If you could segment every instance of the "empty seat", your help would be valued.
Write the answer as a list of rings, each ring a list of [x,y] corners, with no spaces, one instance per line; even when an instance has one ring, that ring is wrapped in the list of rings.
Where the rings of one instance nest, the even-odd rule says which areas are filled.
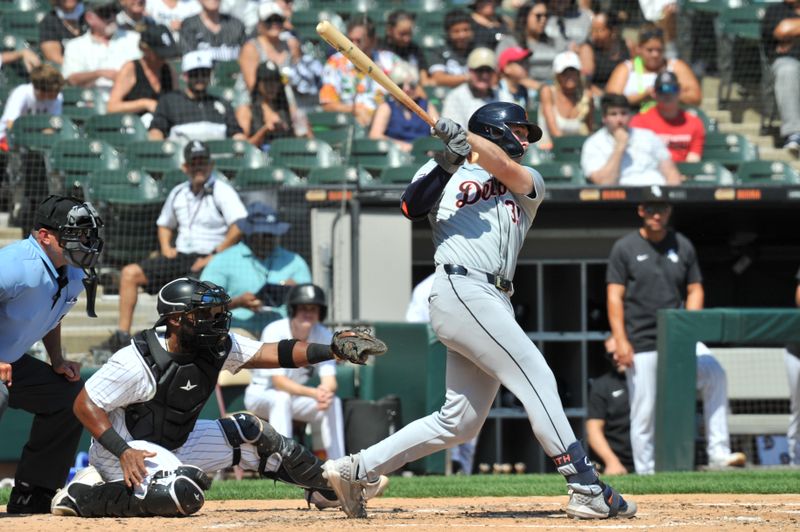
[[[312,168],[336,166],[342,162],[338,153],[326,142],[314,139],[279,138],[274,140],[270,145],[269,158],[275,165],[287,167],[301,176],[306,176]]]
[[[411,181],[419,167],[420,166],[415,164],[413,165],[408,165],[386,168],[380,173],[379,184],[384,185],[408,185]]]
[[[236,178],[232,183],[235,188],[240,191],[258,190],[280,186],[293,186],[305,184],[305,181],[300,178],[291,170],[285,167],[270,165],[269,167],[253,169],[243,169],[237,174]]]
[[[326,185],[347,186],[368,185],[372,181],[372,177],[368,172],[361,168],[353,166],[342,166],[338,165],[325,168],[316,168],[311,170],[308,175],[307,181],[309,185]]]
[[[723,133],[710,133],[706,135],[703,156],[703,161],[716,161],[730,169],[734,170],[741,163],[747,161],[753,161],[758,159],[758,150],[756,146],[751,143],[741,134]]]
[[[94,116],[89,117],[84,125],[84,129],[88,137],[103,140],[123,151],[132,142],[143,141],[147,140],[147,130],[138,115],[130,113],[111,113],[107,114]]]
[[[443,151],[444,147],[442,140],[435,136],[419,137],[413,141],[412,146],[411,154],[415,162],[422,164],[433,157],[434,153]]]
[[[213,157],[216,169],[224,174],[230,179],[234,179],[238,172],[245,168],[261,168],[266,166],[266,161],[263,153],[253,145],[243,140],[224,139],[220,140],[211,140],[206,142]]]
[[[683,185],[711,186],[716,185],[730,186],[734,184],[734,178],[732,173],[719,163],[714,161],[704,161],[706,162],[686,163],[678,163],[677,166],[680,173],[688,178]]]
[[[77,139],[81,137],[80,129],[74,122],[67,117],[52,115],[24,115],[16,119],[9,133],[9,139],[11,147],[16,149],[25,148],[36,150],[50,150],[57,141],[64,140]]]
[[[62,89],[63,103],[62,115],[67,116],[80,125],[83,125],[90,117],[103,114],[105,113],[105,104],[102,96],[95,89],[76,87],[65,87]]]
[[[85,179],[90,173],[101,170],[118,170],[122,168],[123,159],[119,152],[112,145],[100,140],[91,140],[75,139],[73,140],[61,140],[54,144],[50,156],[51,165],[54,172],[51,174],[50,193],[56,193],[60,191],[67,194],[74,193],[82,195]]]
[[[568,163],[556,161],[550,162],[543,162],[536,165],[535,169],[540,172],[548,186],[555,185],[562,185],[569,186],[586,184],[586,179],[578,163]]]
[[[571,162],[580,163],[581,153],[582,147],[588,136],[578,135],[572,135],[553,138],[553,160],[561,162]]]
[[[149,173],[158,180],[165,172],[172,170],[180,169],[182,160],[182,156],[180,148],[178,144],[172,141],[166,140],[161,140],[151,141],[143,141],[133,142],[128,145],[126,152],[129,166]]]
[[[39,42],[39,24],[45,15],[45,11],[39,10],[32,10],[24,11],[13,10],[4,12],[0,17],[0,33],[4,34],[12,34],[24,40],[31,45],[37,45]]]
[[[238,60],[234,60],[230,61],[215,61],[213,69],[213,82],[217,87],[231,88],[235,86],[240,73],[241,72]]]
[[[740,164],[737,170],[738,182],[743,185],[779,185],[800,184],[800,176],[797,171],[785,162],[779,161],[748,161]]]
[[[372,176],[379,176],[382,170],[387,167],[402,166],[411,163],[411,155],[399,149],[395,143],[389,140],[359,139],[355,139],[352,144],[350,155],[348,160],[348,164],[356,166],[360,166],[367,170]]]

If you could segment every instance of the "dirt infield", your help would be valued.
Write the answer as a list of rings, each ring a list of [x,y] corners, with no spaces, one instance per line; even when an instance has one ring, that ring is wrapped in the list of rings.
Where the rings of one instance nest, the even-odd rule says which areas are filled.
[[[399,528],[425,531],[436,530],[452,531],[467,528],[487,528],[493,530],[528,528],[543,530],[590,529],[636,530],[641,529],[711,530],[740,531],[788,530],[800,528],[800,495],[738,495],[711,494],[707,495],[653,495],[636,497],[640,512],[634,519],[601,521],[574,521],[562,511],[567,497],[487,498],[467,499],[411,499],[389,498],[370,502],[368,520],[347,520],[340,511],[306,510],[304,502],[297,500],[263,501],[210,501],[197,515],[183,519],[142,518],[132,519],[84,519],[50,516],[11,516],[0,513],[0,529],[29,532],[57,531],[62,532],[125,530],[139,532],[164,531],[174,532],[202,530],[280,530],[284,531],[323,530],[330,532],[349,530],[395,530]]]

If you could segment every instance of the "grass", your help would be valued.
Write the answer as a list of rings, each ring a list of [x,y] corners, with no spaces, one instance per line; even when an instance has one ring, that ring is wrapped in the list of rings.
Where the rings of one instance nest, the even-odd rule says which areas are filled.
[[[623,493],[638,494],[709,493],[775,494],[786,493],[797,493],[800,482],[800,470],[742,470],[744,471],[660,473],[648,476],[628,476],[612,478],[608,482]],[[566,495],[566,490],[563,478],[555,473],[534,475],[502,475],[450,476],[392,477],[390,486],[385,496],[412,498],[502,496],[549,496]],[[216,482],[206,496],[207,500],[254,499],[293,499],[303,496],[297,488],[266,480],[255,480],[250,479],[239,482],[231,481]],[[10,489],[2,489],[0,493],[0,504],[7,504]]]

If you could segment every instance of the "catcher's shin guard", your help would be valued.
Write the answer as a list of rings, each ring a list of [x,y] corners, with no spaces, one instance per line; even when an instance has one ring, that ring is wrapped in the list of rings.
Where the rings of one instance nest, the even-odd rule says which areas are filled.
[[[241,455],[240,447],[242,443],[248,443],[255,446],[260,460],[258,471],[262,476],[302,487],[323,491],[330,491],[330,496],[335,497],[327,482],[322,476],[322,462],[304,447],[293,440],[282,436],[269,425],[250,412],[239,412],[218,420],[228,441],[233,448],[233,465],[238,465]]]

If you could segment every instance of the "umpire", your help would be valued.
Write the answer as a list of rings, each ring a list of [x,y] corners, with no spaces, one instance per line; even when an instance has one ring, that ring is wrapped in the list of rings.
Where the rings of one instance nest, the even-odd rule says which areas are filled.
[[[22,451],[7,509],[10,514],[49,513],[52,496],[65,482],[81,436],[82,426],[72,412],[72,404],[81,389],[80,364],[63,359],[61,344],[61,320],[74,305],[85,285],[93,300],[93,270],[103,246],[98,232],[102,222],[91,205],[69,197],[49,196],[38,206],[31,235],[0,250],[0,380],[8,389],[10,407],[33,413],[34,417],[29,439]],[[27,354],[27,350],[38,340],[42,340],[50,359],[50,365]]]

